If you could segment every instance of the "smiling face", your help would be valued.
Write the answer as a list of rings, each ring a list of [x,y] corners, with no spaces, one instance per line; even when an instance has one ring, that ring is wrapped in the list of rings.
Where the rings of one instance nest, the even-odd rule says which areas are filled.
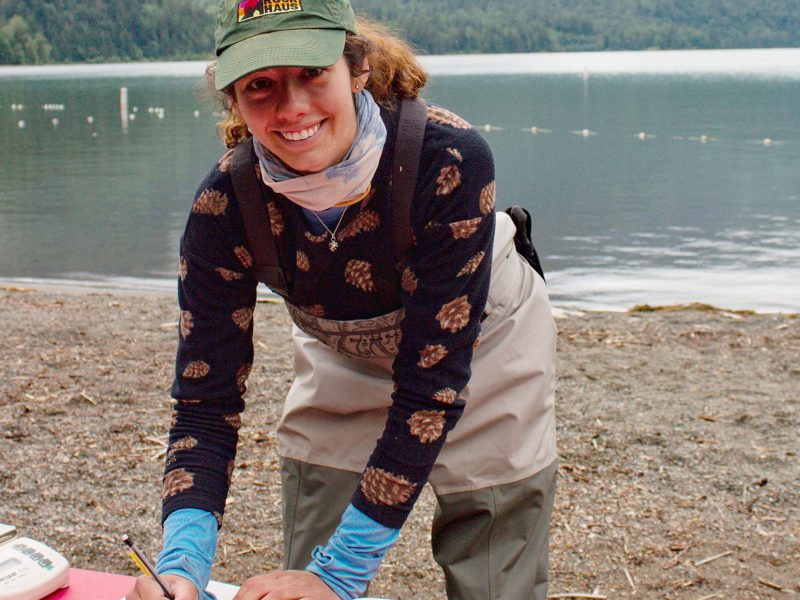
[[[234,83],[235,100],[232,108],[244,121],[256,139],[293,171],[303,174],[319,172],[342,161],[356,135],[356,115],[353,94],[356,90],[356,84],[363,85],[361,78],[353,78],[346,60],[342,57],[333,65],[325,68],[307,67],[276,67],[260,70],[245,76]]]

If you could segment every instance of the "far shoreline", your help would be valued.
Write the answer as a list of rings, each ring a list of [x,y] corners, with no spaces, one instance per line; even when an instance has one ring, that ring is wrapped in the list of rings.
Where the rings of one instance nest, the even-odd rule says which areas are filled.
[[[52,279],[46,278],[0,278],[0,291],[22,293],[41,292],[47,294],[66,294],[74,296],[88,296],[107,295],[113,297],[173,298],[177,301],[177,281],[165,279],[140,280],[132,278],[111,278],[104,280]],[[732,308],[698,301],[686,302],[645,303],[622,307],[593,307],[590,302],[585,306],[576,305],[572,303],[562,304],[552,299],[554,318],[563,318],[589,313],[634,313],[692,311],[723,314],[738,318],[753,315],[783,315],[791,318],[800,317],[800,311],[763,310],[744,308]],[[282,298],[263,285],[259,285],[257,302],[282,303]]]

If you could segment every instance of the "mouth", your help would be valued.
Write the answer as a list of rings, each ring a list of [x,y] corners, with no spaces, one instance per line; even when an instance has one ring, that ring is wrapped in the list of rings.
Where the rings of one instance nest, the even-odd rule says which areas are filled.
[[[321,123],[318,123],[301,130],[291,131],[284,131],[278,132],[283,139],[294,142],[307,140],[315,135],[321,129]]]

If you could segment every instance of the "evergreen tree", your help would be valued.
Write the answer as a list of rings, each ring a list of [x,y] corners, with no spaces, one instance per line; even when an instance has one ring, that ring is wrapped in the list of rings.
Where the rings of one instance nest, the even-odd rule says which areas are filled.
[[[800,11],[795,0],[535,0],[351,0],[357,13],[370,15],[400,31],[418,48],[429,54],[698,48],[800,47]],[[209,58],[213,52],[213,32],[217,0],[0,0],[0,64],[38,64],[48,62],[83,62]]]

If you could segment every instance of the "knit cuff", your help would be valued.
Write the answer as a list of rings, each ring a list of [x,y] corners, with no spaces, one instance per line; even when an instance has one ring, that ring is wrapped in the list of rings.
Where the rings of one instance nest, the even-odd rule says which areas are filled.
[[[178,510],[170,514],[164,523],[163,548],[157,559],[156,570],[159,574],[175,574],[190,580],[197,587],[200,600],[215,600],[215,596],[205,591],[210,579],[210,575],[217,544],[218,532],[216,519],[212,514],[204,510],[187,508]]]
[[[317,575],[342,599],[348,600],[360,597],[377,571],[386,553],[396,543],[401,530],[387,527],[375,521],[350,504],[345,511],[338,528],[325,547],[317,546],[312,553],[312,561],[305,569]]]

